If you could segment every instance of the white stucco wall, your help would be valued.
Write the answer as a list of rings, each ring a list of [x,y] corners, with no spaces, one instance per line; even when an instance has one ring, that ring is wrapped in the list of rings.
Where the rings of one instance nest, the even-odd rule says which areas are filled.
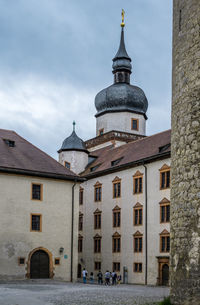
[[[80,151],[61,151],[63,152],[59,153],[59,162],[63,165],[65,165],[65,161],[69,162],[70,164],[70,170],[77,174],[81,173],[85,168],[88,163],[88,154],[84,152]]]
[[[83,235],[83,253],[79,255],[79,263],[81,258],[84,260],[83,268],[85,266],[89,272],[94,271],[94,261],[101,261],[103,273],[107,270],[112,270],[112,262],[121,262],[121,275],[123,275],[123,268],[125,265],[128,269],[128,283],[145,284],[145,245],[144,241],[145,227],[145,208],[144,177],[143,180],[143,193],[137,195],[133,194],[133,176],[137,170],[144,174],[145,170],[143,166],[133,168],[95,178],[81,184],[84,189],[84,202],[80,209],[83,214],[83,232],[79,232]],[[170,201],[170,189],[160,190],[160,174],[159,170],[165,163],[170,165],[170,158],[163,160],[147,164],[148,198],[148,253],[148,284],[154,285],[157,283],[158,271],[158,261],[156,257],[169,255],[169,253],[160,253],[160,233],[165,229],[169,231],[170,227],[169,223],[160,224],[160,207],[159,202],[165,197]],[[133,226],[133,208],[137,202],[143,205],[143,226]],[[133,253],[133,234],[137,231],[143,234],[143,253]],[[117,175],[121,180],[121,198],[112,199],[112,181]],[[121,209],[121,228],[113,228],[112,219],[112,210],[117,204]],[[112,235],[117,231],[121,236],[121,253],[117,254],[112,254]],[[102,236],[102,248],[100,254],[94,254],[93,249],[93,238],[97,233]],[[102,211],[102,226],[101,230],[94,230],[94,212],[97,208]],[[102,184],[102,202],[94,202],[94,184],[98,181]],[[143,273],[138,273],[133,272],[133,262],[143,263]]]
[[[71,222],[72,200],[72,188],[73,182],[58,180],[16,175],[12,175],[0,174],[0,212],[1,216],[0,227],[0,278],[6,279],[25,278],[27,271],[28,254],[34,249],[40,247],[44,248],[51,252],[53,260],[54,278],[62,279],[70,281],[70,269],[71,263],[70,259],[71,253]],[[77,273],[77,242],[78,230],[77,226],[78,214],[78,196],[79,184],[75,188],[75,205],[74,209],[75,213],[74,234],[74,262],[73,266],[74,272],[74,279],[76,279]],[[37,213],[42,214],[42,232],[30,232],[30,213]],[[31,183],[39,183],[43,184],[43,200],[39,201],[31,200]],[[18,264],[18,257],[25,257],[25,266],[19,266]],[[60,258],[60,266],[54,265],[54,258]],[[64,252],[61,256],[59,252],[60,247],[64,247]],[[68,256],[66,260],[64,254]]]
[[[146,121],[143,115],[127,112],[117,112],[113,113],[107,113],[103,115],[96,118],[96,133],[97,137],[99,135],[99,131],[100,129],[104,129],[104,133],[114,130],[132,133],[135,134],[146,135]],[[139,119],[139,130],[132,130],[131,127],[131,119]]]

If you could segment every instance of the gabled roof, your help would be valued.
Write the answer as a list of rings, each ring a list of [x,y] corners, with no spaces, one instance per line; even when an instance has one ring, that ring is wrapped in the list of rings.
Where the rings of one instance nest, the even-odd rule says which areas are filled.
[[[9,130],[0,129],[0,172],[6,172],[31,175],[38,176],[49,177],[67,180],[71,180],[80,179],[77,175],[59,163],[51,157],[23,138],[13,131]],[[14,142],[14,147],[10,147],[5,140],[9,141]]]
[[[143,138],[136,141],[125,144],[116,148],[109,146],[90,153],[97,157],[86,169],[81,175],[85,177],[90,178],[107,174],[111,172],[118,171],[131,166],[135,166],[140,163],[152,161],[162,157],[170,157],[170,145],[166,146],[167,148],[163,151],[160,152],[159,148],[171,143],[171,130],[166,130],[168,131],[161,132],[154,135]],[[111,166],[111,161],[121,158],[120,162],[115,166]],[[90,168],[92,167],[94,169],[96,165],[100,165],[96,169],[91,172]]]

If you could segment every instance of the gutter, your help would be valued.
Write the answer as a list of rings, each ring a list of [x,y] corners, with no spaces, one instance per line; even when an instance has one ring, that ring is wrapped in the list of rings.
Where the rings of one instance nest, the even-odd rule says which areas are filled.
[[[56,179],[63,180],[67,180],[72,181],[81,182],[85,181],[85,179],[81,177],[77,176],[70,175],[66,175],[50,173],[40,172],[28,170],[18,169],[8,168],[0,167],[0,172],[10,174],[19,174],[23,175],[40,177]]]
[[[143,163],[143,165],[145,169],[145,285],[147,285],[148,269],[148,235],[147,237],[148,229],[147,222],[148,216],[147,218],[148,214],[147,207],[148,207],[147,202],[148,204],[147,191],[147,168]]]
[[[72,216],[71,223],[71,268],[70,272],[71,276],[70,281],[73,282],[73,252],[74,236],[74,189],[76,185],[76,181],[75,181],[72,187],[72,211],[71,218]]]

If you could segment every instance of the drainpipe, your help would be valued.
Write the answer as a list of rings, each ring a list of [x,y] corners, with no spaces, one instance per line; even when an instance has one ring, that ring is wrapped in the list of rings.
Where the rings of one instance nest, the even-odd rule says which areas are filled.
[[[143,163],[143,165],[145,169],[145,285],[147,285],[147,280],[148,264],[148,243],[147,238],[148,240],[147,233],[147,168]]]
[[[76,185],[76,181],[75,181],[72,187],[72,211],[71,218],[72,216],[71,225],[71,282],[73,282],[73,251],[74,235],[74,189]]]

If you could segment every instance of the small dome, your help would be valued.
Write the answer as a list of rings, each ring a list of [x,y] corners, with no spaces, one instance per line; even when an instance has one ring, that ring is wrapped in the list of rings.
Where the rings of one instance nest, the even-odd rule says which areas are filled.
[[[116,83],[104,89],[97,94],[95,98],[95,106],[97,110],[96,118],[97,117],[107,112],[128,111],[143,114],[146,118],[146,113],[148,106],[148,102],[146,97],[142,89],[136,86],[131,85],[126,83]]]
[[[63,141],[62,146],[58,152],[71,150],[78,151],[82,151],[88,153],[88,152],[85,145],[84,141],[80,138],[77,135],[75,131],[73,131],[72,134]]]

